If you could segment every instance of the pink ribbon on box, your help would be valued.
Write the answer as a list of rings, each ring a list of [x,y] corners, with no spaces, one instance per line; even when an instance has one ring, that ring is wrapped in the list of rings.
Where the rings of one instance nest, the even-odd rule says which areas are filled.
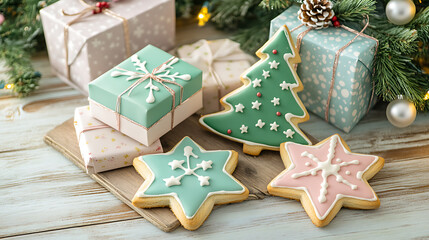
[[[340,54],[360,36],[368,38],[376,41],[376,46],[374,56],[376,56],[377,51],[379,44],[378,40],[375,38],[370,36],[363,33],[369,24],[369,16],[366,16],[366,23],[362,30],[359,32],[344,25],[339,25],[344,29],[357,35],[356,36],[336,52],[333,68],[332,78],[331,79],[327,102],[325,108],[325,121],[329,122],[329,115],[330,103],[332,96],[333,89],[335,84],[335,76],[339,61]],[[299,53],[303,37],[309,32],[315,28],[310,27],[302,32],[297,36],[297,48]],[[375,85],[374,81],[372,81],[373,85],[371,96],[367,109],[368,113],[370,108],[374,97]],[[290,31],[292,32],[305,25],[301,24]],[[298,65],[295,65],[295,71]]]
[[[120,117],[121,99],[124,94],[128,92],[128,96],[139,85],[148,79],[153,80],[159,83],[171,94],[172,98],[171,121],[171,129],[173,128],[174,122],[175,98],[175,91],[166,85],[165,83],[169,83],[180,87],[180,104],[182,103],[183,93],[183,86],[177,83],[172,80],[163,79],[162,77],[173,78],[166,73],[158,76],[156,74],[164,72],[168,68],[179,60],[177,57],[172,57],[154,69],[150,72],[145,68],[146,61],[142,62],[138,59],[137,55],[132,55],[131,60],[139,67],[136,69],[143,71],[143,73],[131,71],[117,67],[114,68],[120,70],[124,72],[115,71],[110,74],[114,77],[121,76],[129,76],[126,80],[132,80],[138,78],[138,80],[132,84],[120,94],[119,94],[117,98],[115,111],[117,123],[117,128],[120,132]],[[149,95],[145,101],[152,104],[155,100],[153,93],[153,90],[160,90],[156,86],[149,82],[150,83],[144,87],[149,89]],[[191,76],[189,74],[185,74],[178,77],[177,73],[173,75],[184,80],[190,80]]]
[[[85,132],[99,129],[110,128],[108,125],[97,125],[99,126],[94,126],[82,129],[79,133],[78,136],[78,140],[80,143],[80,138],[81,134]]]
[[[81,19],[92,15],[87,15],[87,13],[93,12],[93,14],[103,13],[104,14],[122,21],[124,32],[124,39],[126,52],[127,56],[131,56],[130,40],[129,33],[128,20],[116,13],[107,8],[110,7],[109,3],[104,2],[104,5],[99,2],[95,5],[91,5],[87,3],[83,0],[78,1],[85,7],[81,12],[71,14],[67,13],[62,8],[61,11],[62,15],[67,16],[77,16],[76,18],[67,23],[64,28],[64,41],[66,70],[67,70],[66,76],[69,81],[71,78],[70,71],[69,56],[68,45],[68,41],[69,27],[73,24],[77,22]]]

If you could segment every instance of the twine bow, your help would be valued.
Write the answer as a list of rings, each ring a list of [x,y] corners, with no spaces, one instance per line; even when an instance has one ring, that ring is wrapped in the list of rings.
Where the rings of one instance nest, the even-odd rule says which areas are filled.
[[[190,80],[190,74],[179,75],[176,73],[172,75],[169,75],[169,71],[165,70],[168,68],[179,60],[179,59],[173,56],[169,59],[157,67],[152,70],[152,72],[147,71],[145,66],[146,62],[140,62],[137,55],[133,55],[131,58],[137,67],[138,66],[137,70],[142,70],[143,72],[137,72],[131,71],[117,67],[115,69],[121,70],[121,72],[117,71],[112,71],[111,76],[115,77],[124,75],[128,76],[127,81],[138,79],[120,94],[119,94],[117,98],[115,111],[118,131],[120,131],[120,122],[121,100],[123,95],[127,93],[130,95],[135,88],[142,83],[149,79],[151,81],[144,87],[149,89],[149,94],[146,100],[147,103],[151,103],[156,102],[152,91],[159,91],[159,88],[152,83],[152,79],[153,80],[159,83],[171,94],[172,98],[171,121],[171,130],[173,127],[174,122],[175,98],[175,91],[164,83],[169,83],[178,86],[180,89],[180,103],[182,103],[183,93],[183,86],[173,81],[176,77],[185,80]],[[171,78],[172,80],[164,79],[166,78]],[[155,75],[164,72],[166,72],[159,75]]]
[[[125,18],[110,10],[110,4],[106,2],[99,2],[95,5],[91,5],[87,3],[83,0],[78,0],[85,8],[79,12],[75,13],[66,13],[62,8],[60,13],[65,16],[78,16],[67,23],[64,28],[64,38],[65,56],[66,70],[67,80],[71,80],[69,60],[69,52],[68,48],[69,36],[68,38],[69,32],[69,27],[80,20],[91,15],[88,15],[89,12],[93,12],[93,14],[103,13],[104,14],[122,21],[124,33],[125,47],[127,57],[131,56],[130,42],[128,20]]]
[[[339,61],[339,58],[342,52],[350,45],[360,36],[368,38],[376,41],[376,46],[374,56],[376,56],[377,51],[379,44],[378,40],[375,38],[370,36],[363,33],[369,24],[369,17],[370,16],[366,15],[366,23],[360,32],[343,25],[338,26],[344,29],[357,35],[356,36],[336,52],[333,69],[328,96],[327,102],[325,108],[325,121],[329,122],[329,114],[330,104],[335,83],[335,76]],[[300,33],[297,37],[297,49],[299,53],[303,37],[309,32],[315,28],[309,27],[304,31]],[[368,113],[370,108],[374,97],[375,85],[374,81],[372,81],[373,85],[371,96],[367,109]],[[301,24],[290,31],[292,32],[305,25]],[[295,70],[296,70],[298,65],[296,63]]]

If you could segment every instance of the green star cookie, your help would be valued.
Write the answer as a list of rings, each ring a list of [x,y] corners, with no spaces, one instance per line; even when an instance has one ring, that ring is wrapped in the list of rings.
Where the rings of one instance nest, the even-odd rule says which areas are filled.
[[[170,206],[173,212],[184,227],[189,230],[194,230],[201,226],[210,213],[215,204],[223,204],[242,201],[246,199],[249,193],[248,189],[231,175],[237,165],[238,159],[238,155],[235,151],[229,150],[206,151],[188,137],[184,137],[169,153],[148,155],[142,156],[135,159],[133,164],[136,170],[146,179],[135,195],[132,201],[135,206],[143,208],[161,207]]]

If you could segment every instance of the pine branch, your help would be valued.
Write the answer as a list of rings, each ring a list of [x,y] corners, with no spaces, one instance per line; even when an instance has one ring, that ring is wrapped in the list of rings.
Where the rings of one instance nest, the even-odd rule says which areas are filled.
[[[261,7],[270,10],[282,10],[286,9],[291,6],[294,2],[298,3],[300,1],[296,0],[262,0],[259,5]]]
[[[259,4],[260,0],[214,0],[212,3],[213,10],[212,15],[212,21],[215,22],[218,27],[226,29],[236,29],[239,25],[244,23],[246,20],[254,18],[254,11],[258,4]]]
[[[379,96],[381,96],[384,101],[392,101],[399,95],[404,95],[413,102],[414,102],[419,109],[424,110],[426,102],[422,98],[429,88],[429,80],[428,76],[423,74],[412,62],[412,58],[403,55],[399,52],[392,50],[386,42],[380,46],[374,65],[373,81],[375,82],[375,93]]]
[[[363,20],[365,15],[370,15],[375,11],[375,7],[376,1],[374,0],[339,0],[334,2],[334,5],[333,9],[340,22],[359,22]]]

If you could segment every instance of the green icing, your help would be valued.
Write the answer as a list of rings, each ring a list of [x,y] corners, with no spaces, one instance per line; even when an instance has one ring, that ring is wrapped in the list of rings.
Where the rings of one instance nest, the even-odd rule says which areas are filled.
[[[279,147],[280,143],[289,141],[307,145],[311,142],[297,130],[299,128],[286,120],[285,114],[289,113],[302,118],[308,113],[298,103],[299,99],[289,88],[284,90],[279,86],[284,81],[289,84],[298,84],[297,80],[294,76],[291,68],[283,57],[285,53],[293,54],[292,48],[292,44],[288,38],[288,34],[286,28],[282,28],[261,48],[261,52],[268,54],[268,58],[253,65],[244,75],[251,81],[257,78],[262,80],[260,83],[261,87],[254,87],[252,82],[245,87],[235,92],[224,99],[233,109],[229,111],[216,113],[211,115],[204,116],[199,120],[202,124],[207,126],[213,131],[217,132],[222,135],[231,137],[241,142],[259,145],[267,145],[271,147]],[[287,138],[283,132],[289,129],[294,130],[293,138]],[[244,105],[243,113],[236,111],[236,105],[240,103]],[[261,103],[259,110],[252,108],[252,102],[257,101]],[[276,68],[271,69],[269,63],[274,60],[280,64]],[[270,101],[275,97],[280,98],[280,104],[276,106]],[[270,129],[270,123],[276,122],[279,126],[276,131]],[[243,124],[248,127],[247,133],[241,133],[240,128]],[[260,118],[265,124],[262,128],[255,126]],[[270,77],[265,79],[263,75],[263,70],[269,71]],[[263,95],[260,97],[256,96],[259,91]],[[282,114],[279,116],[275,115],[278,111]],[[273,54],[273,50],[277,50],[277,54]],[[226,133],[231,128],[231,134]]]
[[[204,151],[188,137],[185,137],[171,152],[163,154],[144,155],[140,159],[145,162],[152,172],[154,176],[154,180],[144,192],[137,194],[145,194],[140,197],[149,196],[153,196],[177,194],[177,198],[183,207],[185,215],[190,219],[194,216],[209,194],[215,192],[242,193],[245,188],[224,171],[224,167],[231,154],[231,151]],[[197,158],[190,156],[190,168],[193,169],[204,160],[213,162],[210,167],[205,171],[201,168],[194,171],[197,175],[209,177],[209,185],[201,186],[197,176],[191,175],[185,175],[180,179],[181,184],[167,187],[164,180],[172,176],[177,177],[183,174],[184,170],[177,168],[174,170],[168,164],[174,160],[185,160],[182,166],[187,168],[187,159],[184,154],[184,148],[187,146],[193,147],[192,152],[199,157]]]
[[[121,115],[126,117],[146,127],[150,127],[166,114],[172,110],[172,95],[159,83],[153,80],[153,84],[160,89],[153,92],[156,100],[152,103],[147,103],[146,99],[149,93],[149,89],[145,87],[150,79],[147,79],[133,90],[131,94],[126,94],[122,95],[121,104]],[[114,71],[122,71],[114,68],[105,73],[89,84],[89,98],[99,103],[112,110],[116,109],[117,96],[139,79],[127,81],[127,76],[120,76],[114,77],[110,75]],[[188,74],[192,77],[188,81],[176,78],[176,82],[183,87],[183,97],[182,101],[184,101],[202,88],[202,72],[197,68],[179,59],[178,62],[172,65],[173,69],[169,69],[170,73]],[[147,61],[146,68],[150,73],[155,68],[162,64],[173,56],[151,45],[149,45],[136,53],[141,62]],[[135,72],[140,72],[130,58],[121,63],[116,67]],[[180,105],[180,87],[166,82],[166,85],[175,91],[175,106]]]

